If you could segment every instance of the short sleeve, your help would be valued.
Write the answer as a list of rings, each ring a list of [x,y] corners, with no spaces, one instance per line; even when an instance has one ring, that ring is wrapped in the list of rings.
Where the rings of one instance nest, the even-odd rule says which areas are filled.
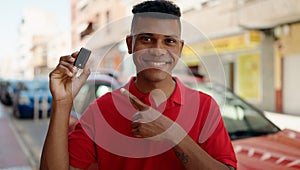
[[[234,150],[230,139],[227,131],[224,125],[223,119],[220,119],[217,127],[213,133],[204,143],[200,144],[200,145],[207,153],[220,162],[224,164],[232,166],[232,167],[237,168],[237,162]]]
[[[68,145],[69,153],[69,157],[70,165],[71,165],[77,168],[87,169],[90,165],[96,163],[96,152],[94,143],[90,138],[85,132],[80,123],[78,123],[73,131],[69,133]]]

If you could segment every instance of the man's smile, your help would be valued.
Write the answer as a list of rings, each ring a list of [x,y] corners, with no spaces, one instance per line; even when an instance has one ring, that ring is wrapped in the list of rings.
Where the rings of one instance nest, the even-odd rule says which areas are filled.
[[[171,64],[172,64],[172,61],[159,61],[155,60],[143,59],[143,62],[149,67],[162,68]]]

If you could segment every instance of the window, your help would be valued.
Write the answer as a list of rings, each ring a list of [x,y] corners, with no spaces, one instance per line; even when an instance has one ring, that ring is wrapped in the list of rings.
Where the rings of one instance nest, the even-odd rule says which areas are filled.
[[[105,28],[107,28],[107,32],[111,31],[110,30],[110,25],[109,27],[110,19],[111,15],[110,17],[110,11],[107,11],[106,14],[106,23],[107,27]]]

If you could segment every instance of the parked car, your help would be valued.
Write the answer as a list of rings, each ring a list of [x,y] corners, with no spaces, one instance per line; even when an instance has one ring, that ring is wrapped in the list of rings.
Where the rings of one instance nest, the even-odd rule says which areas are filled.
[[[12,100],[8,92],[9,82],[2,80],[0,82],[0,100],[2,104],[6,105],[10,105],[12,104]]]
[[[11,106],[13,102],[13,91],[16,86],[16,80],[2,80],[0,83],[0,99],[2,103],[3,104],[7,106]]]
[[[91,102],[92,102],[97,98],[103,95],[108,92],[120,87],[122,84],[118,80],[118,75],[115,73],[106,71],[104,72],[93,74],[91,74],[87,80],[87,82],[83,86],[77,95],[74,101],[73,108],[73,116],[74,114],[74,110],[77,114],[81,115]]]
[[[32,80],[25,81],[19,81],[15,90],[13,100],[13,114],[18,118],[34,118],[49,117],[51,108],[52,98],[49,88],[49,83],[48,79],[36,79]]]
[[[210,82],[200,82],[194,83],[188,83],[186,84],[195,89],[206,93],[210,95],[219,103],[222,116],[235,150],[238,161],[238,170],[256,170],[260,169],[277,170],[287,169],[292,170],[300,169],[300,133],[292,130],[286,129],[282,130],[273,123],[266,117],[265,117],[263,112],[245,101],[230,90],[221,85]]]

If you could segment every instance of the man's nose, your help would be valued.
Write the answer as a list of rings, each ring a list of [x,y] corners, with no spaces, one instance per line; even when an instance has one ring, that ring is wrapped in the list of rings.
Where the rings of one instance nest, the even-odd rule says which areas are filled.
[[[165,43],[164,45],[163,41],[157,41],[153,44],[152,48],[149,49],[149,50],[152,55],[159,56],[165,55],[167,51],[165,48]]]

